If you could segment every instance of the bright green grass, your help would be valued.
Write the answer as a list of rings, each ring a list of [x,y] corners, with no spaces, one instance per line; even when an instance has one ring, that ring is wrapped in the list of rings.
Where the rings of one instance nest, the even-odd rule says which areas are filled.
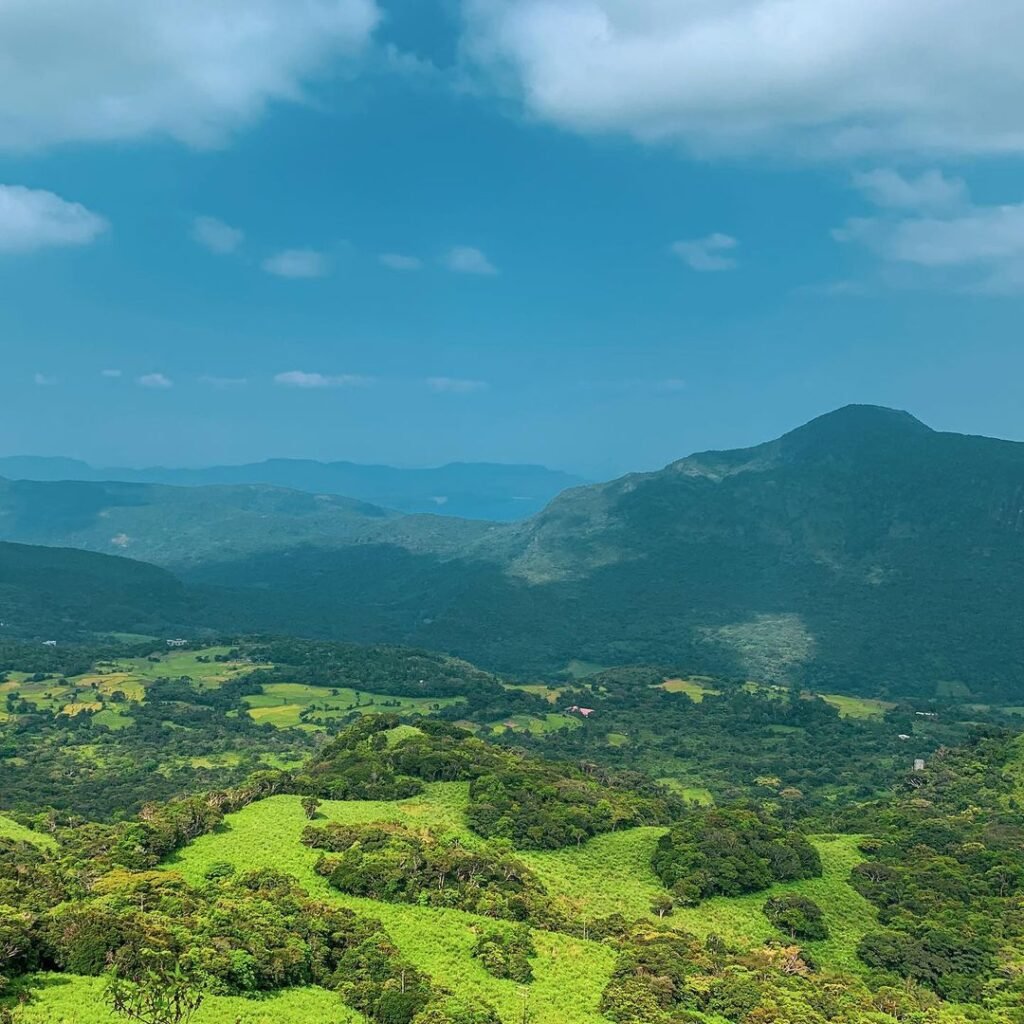
[[[192,1024],[361,1024],[367,1019],[345,1006],[337,994],[318,988],[289,989],[260,999],[209,996],[192,1020]],[[120,1024],[125,1020],[107,1010],[103,997],[102,979],[50,974],[37,976],[32,982],[34,998],[17,1019],[25,1024]]]
[[[561,695],[565,691],[566,687],[553,687],[546,684],[539,683],[537,684],[503,684],[506,689],[514,689],[533,694],[541,697],[551,704],[557,703]]]
[[[506,1024],[517,1022],[522,1010],[521,986],[493,978],[469,955],[478,929],[495,927],[495,921],[456,911],[383,903],[346,896],[330,888],[312,869],[319,854],[301,845],[299,838],[307,822],[297,797],[271,797],[228,817],[224,829],[198,839],[166,864],[169,869],[179,871],[190,881],[200,882],[206,869],[217,861],[229,861],[241,871],[270,866],[291,873],[315,897],[350,907],[381,920],[405,957],[437,981],[467,997],[475,997],[495,1004]],[[537,932],[534,940],[539,954],[533,961],[535,980],[529,988],[534,1024],[605,1024],[596,1009],[614,964],[615,952],[607,947],[558,934]],[[468,795],[467,783],[429,785],[424,796],[403,802],[323,801],[319,818],[350,823],[390,820],[439,829],[468,843],[479,842],[465,827],[463,811]]]
[[[265,683],[262,693],[244,696],[243,700],[249,707],[249,715],[257,722],[268,722],[280,728],[302,726],[301,715],[307,708],[313,710],[316,717],[335,718],[354,712],[365,714],[387,712],[402,714],[425,714],[442,707],[461,702],[463,698],[417,698],[367,693],[346,687],[328,688],[295,683]]]
[[[97,671],[74,677],[68,681],[81,688],[94,688],[106,697],[117,691],[121,691],[129,700],[138,702],[144,700],[145,690],[141,679],[131,672],[112,671]]]
[[[665,680],[659,687],[670,693],[684,693],[694,701],[700,703],[707,694],[715,694],[719,692],[707,685],[708,680],[700,677],[686,679],[678,678]]]
[[[556,713],[548,713],[542,717],[530,715],[515,715],[492,724],[491,731],[494,735],[499,735],[507,731],[524,731],[534,735],[543,735],[565,728],[575,729],[580,727],[581,721],[573,716]]]
[[[864,969],[856,957],[856,946],[865,932],[877,926],[871,906],[847,882],[851,868],[865,859],[857,849],[857,836],[813,839],[821,855],[824,870],[822,878],[776,885],[771,891],[736,897],[715,897],[694,908],[677,908],[669,923],[702,937],[714,933],[741,947],[752,947],[777,934],[760,910],[770,895],[791,891],[810,897],[822,907],[832,933],[828,940],[806,944],[820,964],[836,969],[853,970]],[[649,865],[655,845],[665,829],[652,827],[633,829],[597,837],[580,846],[557,851],[522,852],[518,855],[538,873],[550,893],[563,895],[590,917],[601,917],[618,911],[628,918],[648,916],[653,899],[665,891]]]
[[[873,699],[831,694],[819,694],[821,699],[838,709],[842,718],[877,719],[882,718],[886,711],[896,706],[889,702]]]
[[[704,787],[688,785],[679,779],[670,777],[663,777],[656,780],[674,793],[689,801],[704,805],[710,805],[714,803],[714,798],[711,792]]]
[[[28,842],[41,847],[51,848],[56,846],[55,841],[49,836],[32,830],[7,817],[0,815],[0,837],[23,842]]]
[[[142,684],[149,683],[159,678],[177,678],[188,675],[200,688],[215,688],[238,676],[252,671],[258,667],[267,668],[271,666],[256,666],[249,662],[218,662],[211,660],[218,655],[226,655],[231,648],[225,647],[213,647],[195,651],[175,651],[159,655],[156,661],[151,661],[147,658],[121,659],[108,664],[115,672],[131,676]],[[212,659],[204,662],[198,661],[200,657]]]
[[[132,716],[123,705],[109,704],[93,716],[93,722],[107,727],[113,730],[128,728],[133,722]]]

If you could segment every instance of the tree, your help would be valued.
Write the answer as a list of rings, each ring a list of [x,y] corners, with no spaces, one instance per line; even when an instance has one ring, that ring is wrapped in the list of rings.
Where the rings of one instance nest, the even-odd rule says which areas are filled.
[[[812,899],[796,894],[784,894],[769,899],[762,908],[765,915],[774,926],[787,933],[790,937],[811,940],[822,940],[828,937],[829,931],[820,908]]]
[[[194,976],[184,971],[170,951],[142,950],[139,965],[134,971],[123,972],[115,966],[107,975],[106,996],[113,1010],[129,1020],[145,1024],[187,1024],[203,1002],[204,996]]]
[[[308,820],[312,820],[316,817],[318,810],[321,805],[321,801],[317,797],[311,796],[302,798],[301,805]]]
[[[671,897],[666,894],[662,894],[655,897],[651,905],[651,912],[656,914],[660,919],[671,914],[674,907],[674,903]]]

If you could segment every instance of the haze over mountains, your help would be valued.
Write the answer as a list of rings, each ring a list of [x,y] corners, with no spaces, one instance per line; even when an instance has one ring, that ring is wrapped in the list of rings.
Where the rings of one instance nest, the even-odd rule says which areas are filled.
[[[303,459],[271,459],[256,463],[200,468],[96,468],[80,460],[55,457],[12,456],[0,458],[0,476],[13,480],[117,482],[163,484],[188,487],[218,485],[263,484],[320,494],[340,495],[408,513],[426,512],[470,518],[506,521],[527,517],[538,511],[562,490],[586,482],[580,477],[541,466],[491,463],[454,463],[434,468],[401,469],[382,465],[364,465],[343,461],[328,463]]]
[[[933,431],[905,412],[853,405],[752,449],[694,454],[660,470],[566,491],[529,520],[507,524],[397,514],[366,503],[259,486],[184,488],[139,484],[5,482],[0,489],[0,539],[127,554],[169,569],[187,587],[187,600],[176,596],[170,621],[179,622],[185,608],[193,627],[275,630],[360,640],[411,643],[468,657],[485,666],[516,673],[559,671],[573,658],[607,664],[651,662],[704,671],[865,692],[1020,694],[1019,651],[1024,643],[1024,626],[1016,612],[1024,591],[1024,444]]]

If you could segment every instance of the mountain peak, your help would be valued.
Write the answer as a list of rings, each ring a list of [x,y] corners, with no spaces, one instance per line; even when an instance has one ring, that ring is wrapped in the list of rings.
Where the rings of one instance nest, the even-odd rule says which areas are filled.
[[[908,412],[875,405],[850,404],[818,417],[782,436],[777,443],[783,452],[790,454],[807,454],[815,451],[860,448],[867,446],[897,444],[911,437],[920,437],[934,433],[931,429]]]

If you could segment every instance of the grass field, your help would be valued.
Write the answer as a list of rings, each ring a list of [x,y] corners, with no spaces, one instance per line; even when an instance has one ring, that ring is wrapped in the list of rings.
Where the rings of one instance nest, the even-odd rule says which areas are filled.
[[[321,989],[308,988],[287,990],[259,999],[209,996],[192,1019],[192,1024],[363,1024],[366,1018],[345,1006],[337,994]],[[117,1024],[125,1019],[110,1012],[104,1003],[101,979],[50,974],[37,976],[32,983],[34,998],[18,1018],[20,1024]]]
[[[404,955],[438,981],[466,996],[474,996],[495,1004],[507,1024],[513,1024],[523,1010],[519,985],[491,977],[470,954],[478,928],[495,926],[493,921],[461,912],[383,903],[345,896],[330,888],[312,869],[318,854],[297,841],[307,823],[297,797],[272,797],[230,816],[224,829],[197,840],[165,865],[199,883],[209,865],[226,860],[241,870],[272,866],[295,875],[303,886],[319,898],[345,905],[381,920]],[[597,1006],[612,969],[615,953],[606,947],[554,933],[536,933],[537,956],[533,961],[535,980],[529,989],[534,1024],[600,1024]],[[430,785],[423,796],[404,802],[324,801],[319,812],[323,819],[353,823],[390,820],[431,827],[469,844],[481,841],[466,829],[462,812],[468,796],[468,784],[455,783]]]
[[[549,713],[542,717],[529,715],[516,715],[491,725],[492,734],[499,735],[507,731],[524,731],[536,735],[543,735],[564,728],[574,729],[580,727],[581,723],[580,719],[572,715],[566,715],[558,713]]]
[[[881,719],[887,710],[896,706],[892,703],[876,699],[852,697],[847,695],[819,694],[821,699],[838,709],[841,717],[847,718],[874,719]]]
[[[264,683],[263,692],[242,698],[249,708],[249,714],[256,722],[268,722],[280,728],[303,726],[302,713],[307,712],[318,718],[329,719],[343,716],[354,712],[365,714],[388,712],[402,714],[426,714],[448,705],[459,703],[463,698],[417,698],[367,693],[344,687],[328,688],[295,683]],[[311,724],[307,727],[313,729],[318,727]]]
[[[229,817],[223,829],[197,840],[164,865],[198,884],[211,864],[225,860],[241,870],[272,866],[292,874],[314,895],[380,918],[405,956],[424,971],[466,995],[474,995],[495,1004],[508,1024],[522,1011],[518,986],[492,978],[469,955],[476,929],[495,922],[460,912],[370,901],[339,894],[312,870],[318,854],[298,842],[306,821],[297,797],[279,796],[256,803]],[[520,853],[563,907],[587,920],[619,912],[630,918],[650,916],[652,900],[664,891],[650,868],[651,851],[664,829],[638,828],[599,837],[577,847],[554,851]],[[596,1024],[598,999],[613,966],[614,954],[610,948],[556,933],[536,932],[535,982],[530,988],[535,1024]],[[851,867],[863,859],[852,836],[815,838],[825,866],[824,877],[775,887],[774,892],[801,892],[821,904],[833,932],[829,940],[808,945],[821,966],[858,970],[855,949],[861,935],[875,924],[870,906],[846,883]],[[320,812],[323,819],[351,823],[393,821],[433,828],[470,846],[482,842],[464,824],[467,784],[444,783],[428,786],[424,795],[402,802],[323,801]],[[742,897],[713,899],[696,908],[676,910],[669,923],[703,937],[714,933],[739,946],[755,946],[775,934],[761,910],[769,892]]]
[[[32,843],[41,847],[52,847],[56,845],[55,841],[49,836],[32,830],[7,817],[0,815],[0,837],[12,839],[19,841]]]
[[[686,679],[681,678],[669,679],[660,684],[660,688],[671,693],[684,693],[693,700],[698,703],[702,701],[706,695],[718,693],[707,684],[711,681],[703,677],[695,677]]]
[[[678,779],[670,777],[661,777],[657,781],[673,792],[687,800],[700,804],[709,805],[714,804],[714,798],[711,792],[704,787],[688,785]]]

